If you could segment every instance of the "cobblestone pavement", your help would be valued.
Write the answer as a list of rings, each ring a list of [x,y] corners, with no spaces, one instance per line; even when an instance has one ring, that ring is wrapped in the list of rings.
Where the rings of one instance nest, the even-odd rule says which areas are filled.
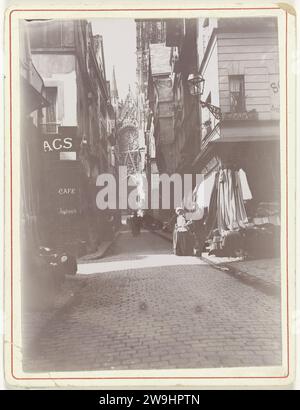
[[[50,305],[44,302],[40,303],[36,303],[23,309],[22,316],[22,344],[24,353],[27,354],[30,350],[35,349],[35,345],[39,342],[40,335],[44,332],[51,322],[56,320],[57,316],[60,316],[61,312],[71,307],[74,302],[77,301],[76,294],[86,283],[87,278],[84,279],[76,276],[67,276],[65,280],[57,291],[53,301]]]
[[[149,232],[144,232],[138,237],[133,238],[126,232],[120,235],[106,258],[79,266],[80,273],[76,279],[86,282],[76,293],[71,307],[54,318],[40,335],[34,350],[24,358],[24,371],[104,370],[108,369],[199,368],[281,365],[280,296],[268,295],[259,288],[260,282],[255,286],[247,285],[234,276],[213,268],[199,258],[174,256],[167,241]]]

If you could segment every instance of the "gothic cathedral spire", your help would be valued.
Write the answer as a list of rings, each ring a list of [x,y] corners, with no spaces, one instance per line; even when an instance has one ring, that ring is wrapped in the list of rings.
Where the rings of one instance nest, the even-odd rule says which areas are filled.
[[[112,99],[116,101],[118,100],[118,92],[116,78],[115,71],[115,67],[113,66],[112,82],[111,95]]]

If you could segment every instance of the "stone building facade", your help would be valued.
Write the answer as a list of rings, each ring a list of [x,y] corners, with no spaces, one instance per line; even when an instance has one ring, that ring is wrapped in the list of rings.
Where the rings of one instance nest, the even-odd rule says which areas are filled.
[[[44,159],[44,230],[47,234],[45,240],[49,246],[63,246],[78,254],[95,250],[99,244],[105,228],[106,215],[96,208],[96,180],[99,173],[108,171],[110,146],[108,128],[109,91],[106,78],[102,36],[93,36],[90,22],[83,20],[54,20],[50,21],[32,21],[28,23],[32,56],[33,61],[45,84],[45,95],[48,105],[39,111],[38,119],[41,129],[42,148],[41,153]]]
[[[161,44],[150,44],[148,71],[148,87],[146,95],[150,105],[148,127],[148,145],[151,146],[151,138],[155,140],[156,160],[160,167],[160,172],[167,171],[183,174],[204,174],[206,188],[202,200],[204,209],[208,207],[216,169],[224,168],[241,170],[242,182],[248,214],[255,218],[260,203],[278,203],[280,197],[279,148],[279,72],[278,35],[276,19],[270,18],[217,19],[205,18],[193,19],[168,19],[165,23],[165,42]],[[170,109],[170,123],[168,127],[169,143],[166,154],[169,159],[163,166],[159,158],[165,145],[164,133],[159,127],[163,109],[171,102],[173,103],[173,115]],[[204,83],[202,95],[192,95],[189,86],[189,78],[191,74],[202,76]],[[159,96],[158,78],[170,83],[168,98]],[[165,60],[167,68],[164,73],[155,71]],[[161,53],[163,49],[166,59]]]
[[[150,44],[164,43],[166,38],[166,24],[164,20],[149,19],[147,20],[136,20],[136,44],[137,66],[136,76],[139,89],[138,92],[146,95],[148,84],[149,58],[150,48]]]
[[[199,153],[193,164],[195,170],[205,172],[208,176],[220,163],[227,167],[233,166],[243,170],[247,176],[252,198],[249,202],[248,214],[255,217],[259,203],[278,203],[280,198],[279,117],[279,66],[278,35],[276,18],[245,18],[243,19],[205,19],[199,21],[198,53],[199,57],[199,71],[205,80],[205,88],[201,99],[220,107],[222,115],[221,120],[216,119],[205,106],[201,108],[202,127],[201,148]]]

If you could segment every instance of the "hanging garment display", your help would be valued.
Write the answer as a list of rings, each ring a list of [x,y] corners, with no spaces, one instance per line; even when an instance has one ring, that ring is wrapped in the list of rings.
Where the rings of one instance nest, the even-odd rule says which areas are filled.
[[[217,204],[217,225],[221,234],[225,231],[230,230],[230,231],[245,227],[248,222],[247,216],[243,200],[241,184],[239,173],[240,172],[229,169],[221,169],[219,173]]]

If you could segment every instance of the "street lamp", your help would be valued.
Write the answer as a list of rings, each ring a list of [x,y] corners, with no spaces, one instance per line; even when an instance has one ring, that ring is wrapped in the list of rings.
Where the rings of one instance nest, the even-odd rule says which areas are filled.
[[[187,79],[189,90],[191,95],[196,96],[202,96],[204,89],[205,80],[202,75],[201,75],[197,73],[193,73],[188,76],[188,81]],[[206,107],[212,114],[216,119],[221,120],[222,118],[222,113],[220,108],[213,105],[204,101],[200,101],[200,103],[203,108]]]
[[[190,94],[194,96],[202,95],[204,90],[205,79],[202,76],[202,75],[191,73],[188,77],[188,83]]]

